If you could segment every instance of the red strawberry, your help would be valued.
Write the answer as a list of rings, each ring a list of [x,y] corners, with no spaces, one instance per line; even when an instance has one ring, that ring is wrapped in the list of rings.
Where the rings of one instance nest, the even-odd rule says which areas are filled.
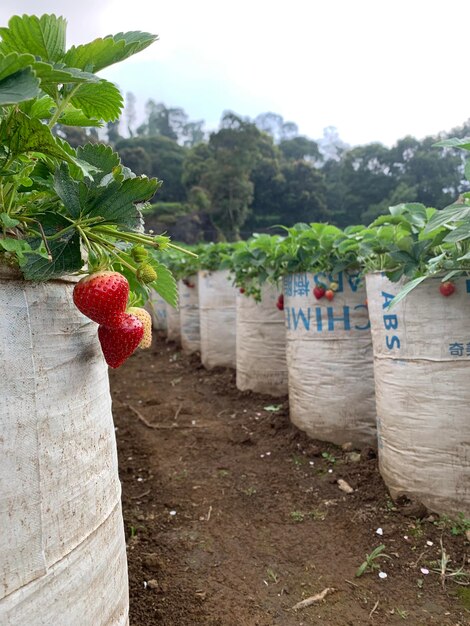
[[[108,365],[113,368],[118,368],[136,350],[144,336],[144,325],[137,317],[131,314],[124,313],[121,318],[119,326],[112,327],[100,325],[98,331],[98,336],[105,359]]]
[[[325,290],[324,286],[320,285],[316,285],[313,290],[313,294],[317,300],[321,299],[325,294]]]
[[[334,299],[335,293],[333,290],[329,289],[325,291],[325,297],[330,301],[332,301]]]
[[[245,293],[245,289],[244,288],[240,288],[239,290],[240,294],[244,294]]]
[[[284,311],[284,298],[283,294],[280,294],[276,303],[277,308],[282,311],[283,309]]]
[[[110,271],[102,271],[90,275],[84,278],[77,283],[74,289],[73,296],[73,300],[78,309],[85,315],[95,322],[109,326],[115,326],[119,324],[126,308],[129,292],[129,285],[127,280],[121,273]]]
[[[447,297],[451,295],[455,292],[455,284],[449,281],[447,281],[442,283],[441,284],[439,288],[440,292],[443,296]]]

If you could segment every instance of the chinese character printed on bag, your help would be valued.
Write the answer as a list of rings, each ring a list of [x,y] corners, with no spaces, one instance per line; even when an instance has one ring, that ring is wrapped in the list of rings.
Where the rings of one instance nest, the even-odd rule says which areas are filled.
[[[449,344],[449,352],[451,356],[456,356],[460,357],[463,356],[464,352],[464,344],[462,343],[457,342]],[[467,343],[467,347],[468,349],[468,345]]]
[[[308,296],[310,292],[310,284],[306,272],[301,274],[294,274],[293,296]]]

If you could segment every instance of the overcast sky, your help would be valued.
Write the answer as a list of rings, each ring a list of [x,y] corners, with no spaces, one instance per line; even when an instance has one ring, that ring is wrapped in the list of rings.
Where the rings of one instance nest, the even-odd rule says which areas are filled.
[[[272,111],[297,124],[301,133],[315,139],[321,138],[325,126],[336,126],[343,141],[355,145],[379,140],[389,146],[408,133],[418,138],[460,125],[470,117],[468,78],[468,38],[465,30],[470,20],[470,0],[353,0],[238,0],[234,2],[213,0],[0,0],[0,25],[6,25],[11,15],[21,13],[38,14],[55,12],[68,18],[68,45],[86,42],[96,37],[128,30],[141,30],[159,34],[159,40],[146,51],[102,73],[104,77],[118,84],[123,93],[131,91],[136,95],[140,112],[149,98],[173,107],[183,107],[192,120],[205,119],[207,129],[216,128],[224,109],[252,118],[263,112]]]

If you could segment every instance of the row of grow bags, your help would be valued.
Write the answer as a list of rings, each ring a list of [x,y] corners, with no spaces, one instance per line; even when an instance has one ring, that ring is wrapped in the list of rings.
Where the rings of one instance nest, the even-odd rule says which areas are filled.
[[[463,314],[470,291],[466,278],[457,280],[455,297],[450,302],[439,294],[437,278],[422,284],[391,310],[387,307],[401,288],[401,283],[392,283],[381,273],[371,273],[362,281],[357,274],[343,272],[333,276],[298,272],[283,279],[284,313],[275,307],[279,291],[273,286],[264,286],[260,302],[238,292],[225,272],[202,272],[192,280],[207,299],[199,302],[199,307],[192,301],[193,323],[199,311],[201,328],[200,357],[206,367],[222,366],[237,367],[237,387],[274,395],[283,395],[288,388],[291,421],[313,438],[338,444],[351,443],[356,447],[378,445],[380,471],[393,497],[405,495],[440,513],[468,513],[470,509],[468,446],[470,431],[468,416],[467,368],[470,357],[470,329]],[[313,286],[334,280],[338,285],[333,302],[313,297]],[[184,319],[182,303],[179,320]]]

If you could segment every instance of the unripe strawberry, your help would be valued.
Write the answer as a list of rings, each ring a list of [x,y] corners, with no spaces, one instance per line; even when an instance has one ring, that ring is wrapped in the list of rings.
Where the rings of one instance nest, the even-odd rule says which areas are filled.
[[[130,307],[126,312],[133,315],[139,319],[142,323],[144,327],[144,334],[139,346],[142,349],[146,349],[151,347],[152,341],[152,320],[150,315],[145,309],[138,307]]]
[[[129,292],[129,285],[127,280],[121,273],[110,271],[102,271],[90,275],[80,280],[74,287],[73,298],[74,303],[81,312],[92,320],[100,324],[104,324],[111,327],[119,324],[126,308]]]
[[[280,294],[277,300],[276,305],[279,310],[284,310],[284,295],[282,294]]]
[[[316,285],[313,290],[313,294],[317,300],[321,299],[325,294],[325,290],[324,286],[320,285]]]
[[[143,245],[136,245],[131,249],[130,253],[132,257],[136,262],[141,263],[147,259],[148,257],[148,252]]]
[[[329,289],[325,291],[325,297],[330,301],[332,301],[334,299],[335,293],[333,290]]]
[[[451,281],[442,282],[439,288],[440,292],[443,296],[447,297],[451,295],[455,292],[455,285]]]
[[[113,368],[116,368],[123,364],[126,359],[131,356],[139,345],[144,335],[144,327],[141,321],[135,316],[131,314],[123,313],[119,326],[112,327],[100,325],[98,331],[98,336],[104,357],[108,365]]]
[[[137,278],[145,284],[149,284],[153,282],[157,279],[157,273],[153,267],[150,264],[146,263],[140,266],[137,270]]]
[[[337,291],[339,287],[338,283],[334,282],[331,282],[329,286],[330,289],[335,292]]]

